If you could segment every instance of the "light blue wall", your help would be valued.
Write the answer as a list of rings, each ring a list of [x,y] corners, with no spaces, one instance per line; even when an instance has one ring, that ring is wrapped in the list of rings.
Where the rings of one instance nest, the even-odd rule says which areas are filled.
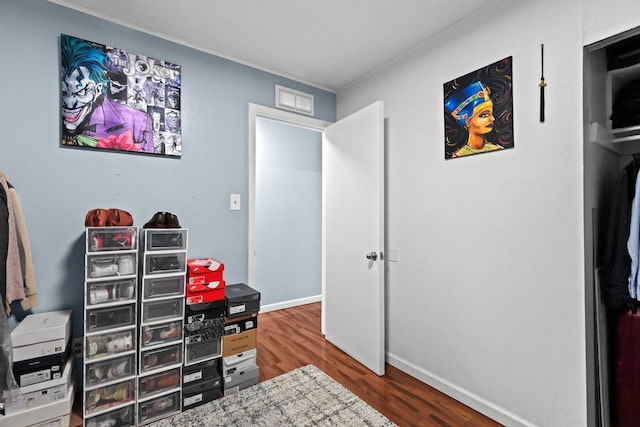
[[[229,210],[229,193],[238,193],[247,202],[248,103],[274,107],[274,85],[278,84],[314,94],[316,118],[335,121],[335,94],[302,84],[98,19],[40,0],[1,0],[0,5],[0,79],[3,89],[0,113],[2,130],[0,169],[17,189],[30,235],[40,302],[34,313],[69,308],[74,310],[73,326],[77,335],[83,335],[84,217],[88,209],[118,207],[130,211],[140,227],[158,210],[176,213],[183,226],[189,228],[189,257],[212,256],[225,263],[225,279],[230,283],[247,281],[247,215],[246,202],[240,212]],[[60,147],[59,76],[59,37],[61,33],[122,48],[130,52],[170,61],[182,66],[183,156],[179,159],[92,151]]]
[[[320,295],[322,291],[321,285],[322,177],[322,136],[321,132],[258,117],[256,123],[256,199],[255,222],[255,286],[261,293],[263,305],[272,304]]]

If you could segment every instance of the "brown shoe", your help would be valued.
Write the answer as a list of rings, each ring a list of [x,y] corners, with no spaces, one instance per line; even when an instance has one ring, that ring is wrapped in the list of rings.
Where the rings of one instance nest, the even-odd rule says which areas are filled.
[[[85,227],[102,227],[106,226],[107,222],[107,210],[98,208],[97,209],[93,209],[87,212],[85,219]]]
[[[133,225],[133,219],[131,215],[128,211],[114,208],[107,209],[107,217],[106,226],[129,226]]]
[[[165,228],[166,214],[165,212],[158,212],[153,215],[153,217],[145,224],[144,224],[143,228]]]
[[[171,213],[167,212],[165,216],[165,228],[181,228],[177,216]]]

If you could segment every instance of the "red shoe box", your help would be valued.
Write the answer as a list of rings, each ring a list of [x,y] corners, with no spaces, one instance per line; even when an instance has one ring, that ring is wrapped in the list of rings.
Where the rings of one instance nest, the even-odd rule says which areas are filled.
[[[186,304],[189,305],[205,303],[225,299],[225,282],[222,280],[203,284],[187,284],[186,289]]]
[[[212,258],[196,258],[196,259],[187,259],[187,285],[196,284],[205,284],[217,281],[223,281],[224,264]]]

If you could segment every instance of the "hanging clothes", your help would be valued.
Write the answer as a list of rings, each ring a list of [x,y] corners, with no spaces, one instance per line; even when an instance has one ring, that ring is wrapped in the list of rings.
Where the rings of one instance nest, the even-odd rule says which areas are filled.
[[[8,184],[9,190],[9,198],[12,204],[16,228],[19,254],[20,254],[21,268],[23,276],[25,297],[20,302],[23,310],[27,310],[37,305],[37,290],[35,278],[35,271],[32,256],[30,243],[21,205],[14,187]]]
[[[38,304],[37,291],[33,262],[26,224],[16,190],[8,181],[6,175],[0,171],[0,184],[6,196],[6,205],[8,213],[8,231],[7,236],[8,243],[6,261],[6,278],[4,298],[5,310],[8,315],[11,311],[10,304],[18,300],[25,311]],[[0,246],[5,243],[0,242]]]
[[[630,234],[632,202],[635,196],[637,175],[640,170],[640,154],[636,154],[631,161],[618,175],[614,181],[610,211],[606,227],[606,235],[603,255],[605,279],[604,288],[605,305],[611,309],[620,310],[636,309],[637,301],[629,294],[629,282],[631,270],[631,258],[627,247]]]
[[[6,265],[6,300],[7,298],[6,312],[9,313],[10,309],[9,305],[12,301],[25,299],[24,282],[21,264],[15,219],[13,211],[13,207],[6,178],[4,174],[0,173],[0,185],[2,186],[7,197],[7,205],[9,213],[8,224],[9,233],[8,234],[8,247]]]

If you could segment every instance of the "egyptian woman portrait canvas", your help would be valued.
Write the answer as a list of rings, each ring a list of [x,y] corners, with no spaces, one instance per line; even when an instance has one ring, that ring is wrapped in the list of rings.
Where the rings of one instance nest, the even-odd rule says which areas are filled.
[[[513,126],[512,57],[508,57],[444,84],[444,113],[445,133],[444,137],[445,159],[449,159],[484,153],[500,151],[514,147]]]

